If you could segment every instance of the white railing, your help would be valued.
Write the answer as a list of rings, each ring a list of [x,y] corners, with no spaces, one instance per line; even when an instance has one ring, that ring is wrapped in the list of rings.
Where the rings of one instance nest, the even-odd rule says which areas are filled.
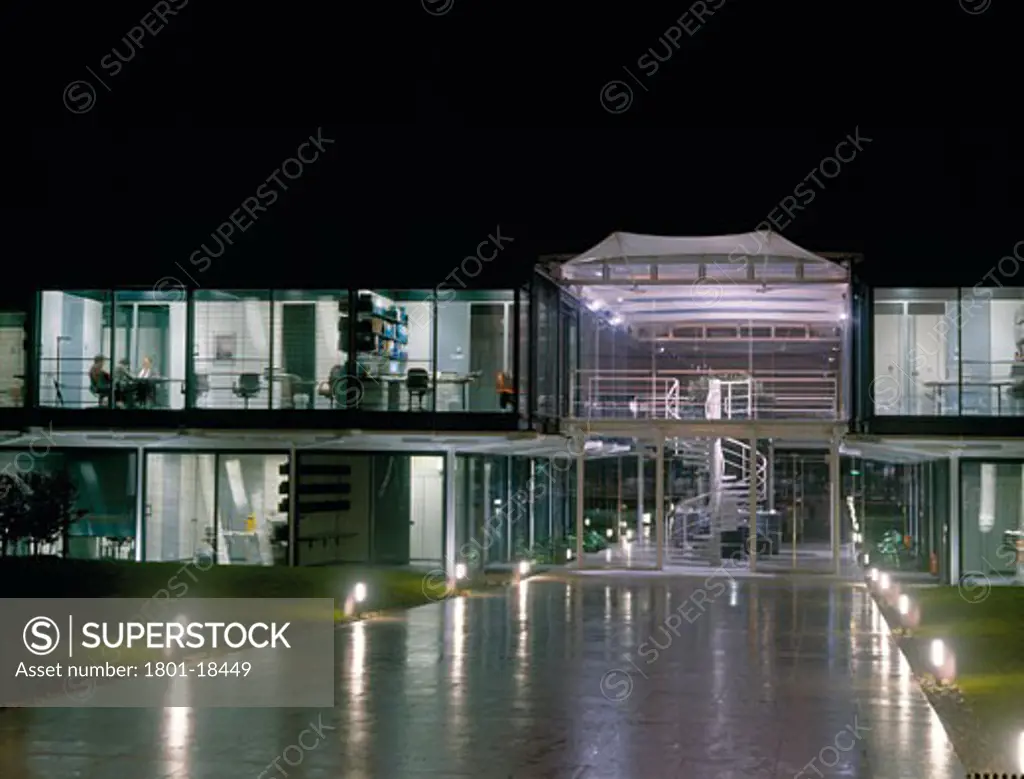
[[[581,370],[575,372],[570,407],[571,418],[667,419],[702,420],[711,418],[728,419],[839,419],[839,384],[835,372],[782,372],[763,373],[737,378],[735,373],[717,373],[709,371],[629,371]],[[719,397],[716,402],[709,388],[712,379],[718,379]],[[709,400],[719,405],[719,415],[710,414]]]

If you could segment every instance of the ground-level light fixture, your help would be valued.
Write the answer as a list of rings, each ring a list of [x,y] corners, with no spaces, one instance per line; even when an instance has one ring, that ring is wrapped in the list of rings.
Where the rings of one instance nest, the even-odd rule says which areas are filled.
[[[877,582],[879,579],[879,572],[877,568],[871,568],[869,572],[869,576],[872,582]]]
[[[566,559],[570,561],[573,559],[573,551],[571,548],[567,548],[566,551]]]
[[[365,601],[367,596],[367,589],[366,584],[360,582],[355,585],[353,592],[353,598],[356,603],[361,603]]]
[[[523,560],[519,562],[518,568],[520,575],[524,576],[530,573],[531,565],[530,561],[527,560]]]
[[[591,523],[591,522],[590,518],[585,518],[584,521],[584,526],[586,527],[590,527]]]
[[[941,639],[935,639],[931,642],[930,651],[930,659],[931,663],[936,670],[940,670],[944,667],[946,660],[946,651],[944,643]]]
[[[888,590],[890,585],[890,577],[888,573],[881,573],[879,581],[880,590],[884,591]]]
[[[869,554],[865,552],[863,555],[863,565],[866,566],[869,564],[870,559]]]
[[[900,615],[905,616],[909,614],[910,608],[910,602],[909,597],[905,594],[901,594],[899,597],[897,602]]]
[[[464,579],[467,574],[467,566],[463,563],[458,563],[455,567],[455,578],[458,580]]]
[[[613,529],[609,528],[606,531],[606,537],[608,538],[612,538],[614,534],[614,533]]]

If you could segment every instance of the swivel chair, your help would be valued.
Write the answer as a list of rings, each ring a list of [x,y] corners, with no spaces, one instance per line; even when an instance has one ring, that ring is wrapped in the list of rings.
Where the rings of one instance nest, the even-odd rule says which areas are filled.
[[[261,383],[259,374],[251,373],[245,373],[239,375],[232,389],[234,395],[243,399],[245,409],[248,410],[250,399],[257,396],[261,389]]]

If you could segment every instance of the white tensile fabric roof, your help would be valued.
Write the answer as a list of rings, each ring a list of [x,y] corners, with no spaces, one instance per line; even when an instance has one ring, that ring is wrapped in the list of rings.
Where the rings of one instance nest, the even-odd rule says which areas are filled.
[[[557,272],[563,283],[573,286],[583,298],[625,319],[630,325],[658,322],[758,320],[820,322],[836,322],[846,310],[849,268],[798,246],[777,233],[762,231],[743,234],[699,237],[674,237],[615,232],[587,251],[560,264]]]
[[[746,257],[796,261],[832,265],[830,261],[799,246],[777,233],[760,231],[734,235],[689,237],[661,236],[622,232],[613,233],[588,250],[564,263],[567,267],[606,262],[671,262],[672,258],[703,259],[708,262],[720,261],[737,262]]]

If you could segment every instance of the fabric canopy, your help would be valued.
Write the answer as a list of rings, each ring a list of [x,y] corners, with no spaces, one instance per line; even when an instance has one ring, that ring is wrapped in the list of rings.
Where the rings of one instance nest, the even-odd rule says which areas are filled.
[[[759,257],[786,260],[797,260],[833,264],[828,260],[804,249],[775,232],[756,232],[719,236],[689,237],[674,237],[650,235],[622,232],[615,232],[590,249],[565,263],[569,266],[603,262],[654,259],[660,262],[671,262],[671,258],[706,258],[711,261],[718,259],[725,261],[746,257]]]

